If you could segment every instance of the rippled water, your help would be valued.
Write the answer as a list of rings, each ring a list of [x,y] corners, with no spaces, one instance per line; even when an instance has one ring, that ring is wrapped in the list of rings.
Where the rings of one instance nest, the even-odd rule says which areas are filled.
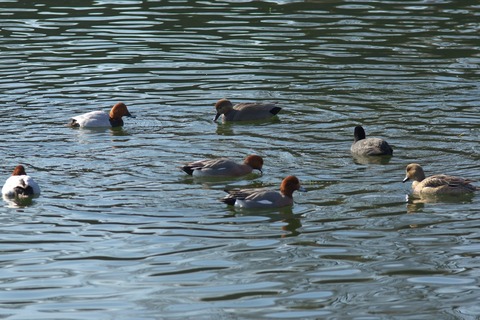
[[[2,175],[5,180],[19,162],[42,186],[42,194],[31,206],[17,207],[5,203],[0,209],[1,272],[0,285],[0,317],[7,319],[152,319],[168,318],[225,319],[253,318],[384,319],[476,319],[479,315],[480,196],[455,201],[430,203],[406,201],[410,186],[401,183],[408,162],[420,162],[429,174],[444,172],[480,180],[479,117],[480,6],[472,1],[411,1],[175,1],[1,2],[0,7],[0,82]],[[236,211],[219,202],[225,187],[264,186],[277,188],[283,176],[296,174],[310,192],[296,195],[294,208],[277,211]],[[227,181],[195,181],[177,169],[184,162],[223,155],[240,160],[251,152],[265,157],[264,176]],[[274,101],[284,108],[276,121],[231,125],[212,123],[214,101],[225,96],[235,102]],[[137,119],[126,118],[123,130],[76,130],[63,126],[72,115],[99,109],[108,110],[116,101],[124,101]],[[363,123],[368,135],[385,137],[394,147],[394,157],[384,164],[360,163],[349,155],[353,126]]]

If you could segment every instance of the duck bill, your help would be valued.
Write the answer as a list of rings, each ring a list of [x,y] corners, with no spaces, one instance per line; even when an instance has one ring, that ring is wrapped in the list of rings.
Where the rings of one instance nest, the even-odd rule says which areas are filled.
[[[137,118],[128,112],[126,115],[128,117],[135,118]]]
[[[404,183],[409,180],[409,177],[405,177],[402,182]]]
[[[220,113],[217,113],[213,121],[216,122],[221,115]]]
[[[303,192],[307,192],[307,188],[306,190],[303,186],[300,186],[299,190],[298,188],[298,191]]]

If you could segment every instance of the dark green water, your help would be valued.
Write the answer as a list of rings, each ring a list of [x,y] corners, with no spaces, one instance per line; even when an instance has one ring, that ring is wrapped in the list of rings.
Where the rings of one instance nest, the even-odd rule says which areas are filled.
[[[0,318],[9,319],[370,319],[475,319],[479,317],[480,195],[456,201],[430,203],[405,201],[411,185],[401,183],[407,163],[420,162],[428,174],[448,173],[480,180],[480,93],[480,5],[470,1],[84,1],[0,2],[0,149],[3,180],[21,162],[42,187],[42,195],[29,206],[18,209],[5,202],[0,209]],[[225,187],[277,187],[285,175],[296,174],[310,192],[296,195],[294,208],[279,211],[247,212],[230,209],[220,202]],[[189,179],[177,167],[185,162],[222,155],[240,160],[252,152],[265,157],[264,176],[247,179],[207,182]],[[215,101],[225,96],[235,102],[273,101],[283,108],[276,121],[228,125],[212,123]],[[117,101],[125,102],[136,119],[126,119],[123,130],[77,130],[64,127],[71,116],[98,109],[107,110]],[[368,135],[383,137],[394,147],[394,157],[384,164],[360,163],[349,155],[354,125],[363,124]]]

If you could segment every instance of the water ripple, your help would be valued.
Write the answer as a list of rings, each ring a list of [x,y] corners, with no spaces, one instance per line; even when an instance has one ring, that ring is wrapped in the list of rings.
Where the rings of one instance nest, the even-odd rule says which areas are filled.
[[[19,162],[42,185],[42,195],[29,206],[3,206],[0,212],[2,274],[0,282],[3,316],[18,319],[52,317],[74,319],[94,318],[149,319],[159,317],[209,319],[214,315],[221,318],[338,318],[384,316],[431,319],[432,315],[471,317],[478,316],[478,197],[447,203],[404,201],[411,187],[401,183],[407,162],[421,162],[428,174],[445,172],[478,180],[479,101],[478,68],[479,7],[467,1],[354,2],[276,1],[188,1],[163,4],[153,1],[95,1],[91,4],[28,3],[6,2],[1,5],[0,80],[2,173],[5,179]],[[286,210],[245,211],[228,208],[219,201],[226,187],[279,187],[280,181],[289,174],[297,175],[309,192],[295,195],[295,206]],[[226,155],[239,161],[252,152],[265,158],[264,174],[243,179],[207,182],[189,178],[178,168],[183,162]],[[225,96],[235,102],[274,101],[283,108],[277,119],[256,124],[213,124],[214,102]],[[76,130],[65,126],[71,116],[94,110],[107,110],[117,101],[124,101],[137,119],[126,119],[123,130]],[[394,147],[394,157],[383,163],[355,162],[348,153],[356,124],[363,124],[368,135],[386,138]]]

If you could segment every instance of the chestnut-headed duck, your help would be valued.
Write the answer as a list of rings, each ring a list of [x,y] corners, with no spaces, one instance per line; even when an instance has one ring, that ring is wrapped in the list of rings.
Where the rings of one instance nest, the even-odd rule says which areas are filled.
[[[393,150],[388,143],[384,140],[380,138],[367,138],[364,130],[362,126],[356,126],[354,130],[354,141],[351,147],[351,153],[358,156],[374,156],[389,155],[393,155]]]
[[[427,196],[432,195],[458,195],[471,193],[479,189],[479,188],[471,184],[471,180],[466,179],[459,177],[442,174],[434,175],[426,178],[424,172],[420,165],[416,163],[412,163],[406,166],[406,176],[403,181],[413,180],[412,185],[413,193],[419,195],[423,195]]]
[[[121,127],[124,123],[122,119],[123,116],[129,117],[133,117],[128,110],[126,105],[122,101],[113,106],[108,115],[105,111],[94,111],[79,115],[72,118],[69,125],[73,127],[85,127],[89,128],[100,127]]]
[[[197,177],[225,177],[223,176],[237,177],[249,174],[255,169],[260,171],[262,174],[263,158],[257,155],[248,155],[242,164],[226,158],[210,159],[201,160],[189,163],[180,168],[188,174]]]
[[[281,182],[280,191],[269,190],[264,188],[258,189],[224,190],[230,194],[220,200],[225,203],[237,207],[249,209],[250,208],[278,208],[293,205],[293,192],[297,190],[304,192],[306,191],[301,185],[298,178],[294,176],[288,176]]]
[[[26,174],[25,169],[23,165],[18,165],[14,170],[12,174],[6,181],[3,186],[2,191],[2,195],[7,198],[24,198],[36,196],[40,195],[40,188],[38,184],[33,180],[33,178]]]
[[[221,99],[215,103],[215,108],[217,113],[213,121],[217,121],[220,116],[223,115],[223,121],[249,121],[267,119],[274,116],[280,112],[281,108],[271,103],[266,104],[258,103],[241,103],[234,106],[229,100],[225,99]]]

